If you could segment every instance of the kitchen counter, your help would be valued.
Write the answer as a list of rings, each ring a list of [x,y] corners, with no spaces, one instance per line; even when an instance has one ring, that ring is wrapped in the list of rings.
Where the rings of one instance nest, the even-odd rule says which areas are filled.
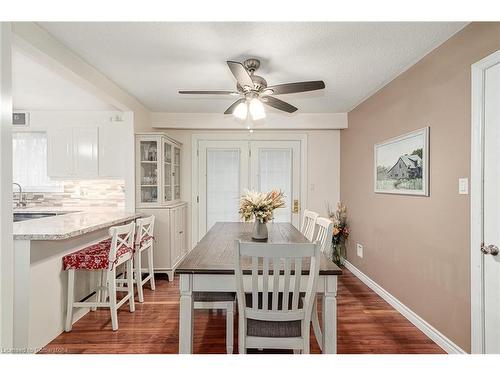
[[[67,273],[63,268],[63,256],[110,237],[108,231],[111,226],[124,224],[142,215],[140,213],[126,212],[122,209],[111,208],[43,207],[28,207],[26,208],[17,208],[13,211],[19,214],[52,213],[57,215],[15,222],[13,226],[14,232],[14,280],[16,287],[14,293],[14,326],[13,339],[15,347],[37,351],[61,333],[64,329],[66,299],[67,293]],[[74,292],[76,300],[86,298],[93,291],[96,280],[96,272],[77,272]],[[80,318],[89,311],[83,308],[75,310],[75,320]]]
[[[22,212],[26,213],[41,212],[51,212],[58,211],[60,214],[50,217],[15,222],[13,226],[14,240],[62,240],[72,238],[131,220],[141,216],[137,213],[126,212],[119,210],[98,210],[74,212],[74,210],[66,208],[49,208],[46,207],[34,209],[30,208],[17,209],[13,212]],[[71,213],[64,213],[69,211]]]

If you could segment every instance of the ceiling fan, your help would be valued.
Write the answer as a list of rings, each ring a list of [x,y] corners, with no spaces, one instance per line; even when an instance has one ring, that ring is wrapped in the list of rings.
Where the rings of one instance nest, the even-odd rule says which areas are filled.
[[[246,120],[249,111],[253,120],[259,120],[265,117],[264,104],[282,111],[289,113],[294,113],[298,108],[273,96],[276,95],[296,93],[318,90],[326,88],[324,81],[310,81],[290,83],[274,85],[268,87],[266,80],[262,77],[255,74],[256,70],[260,67],[260,61],[254,58],[250,58],[241,63],[233,61],[227,61],[228,66],[237,81],[236,91],[217,90],[213,91],[203,90],[188,91],[184,90],[179,91],[180,94],[195,94],[224,95],[243,96],[234,102],[223,114],[233,114],[237,119]]]

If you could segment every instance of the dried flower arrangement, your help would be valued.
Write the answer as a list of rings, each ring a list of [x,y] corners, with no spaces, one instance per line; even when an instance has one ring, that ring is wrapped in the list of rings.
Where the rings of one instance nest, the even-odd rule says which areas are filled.
[[[240,206],[239,213],[245,221],[251,221],[255,216],[255,220],[264,224],[273,219],[273,211],[276,209],[285,207],[284,193],[279,190],[272,190],[266,193],[247,190],[240,200]]]
[[[349,235],[349,231],[347,225],[347,207],[340,202],[337,202],[337,207],[335,211],[332,210],[329,204],[327,204],[328,216],[332,220],[333,224],[332,243],[332,251],[331,260],[340,266],[341,261],[341,257],[345,257],[345,242]]]

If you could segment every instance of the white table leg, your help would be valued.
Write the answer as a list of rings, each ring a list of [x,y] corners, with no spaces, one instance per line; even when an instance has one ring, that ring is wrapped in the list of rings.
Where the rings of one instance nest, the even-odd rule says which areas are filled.
[[[337,354],[337,304],[336,300],[337,290],[337,276],[332,276],[325,277],[325,288],[322,311],[323,328],[322,341],[323,354]]]
[[[190,274],[180,274],[180,305],[179,328],[179,354],[191,354],[193,349],[193,325],[194,321],[193,312],[193,305],[192,290],[193,284],[192,280],[193,276]]]

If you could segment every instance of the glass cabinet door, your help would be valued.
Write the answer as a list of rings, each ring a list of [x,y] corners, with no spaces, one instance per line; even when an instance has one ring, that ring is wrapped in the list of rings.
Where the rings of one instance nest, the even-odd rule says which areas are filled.
[[[164,155],[163,159],[164,167],[163,173],[164,177],[164,185],[163,189],[164,193],[164,201],[167,202],[172,200],[172,145],[169,143],[164,141],[163,144],[164,145],[163,149]]]
[[[159,198],[158,163],[158,159],[159,143],[155,140],[140,140],[140,195],[142,203],[157,203]]]
[[[181,158],[180,152],[180,148],[174,146],[174,156],[173,165],[174,171],[173,175],[174,179],[174,199],[180,199],[180,162],[181,164],[180,156]]]

